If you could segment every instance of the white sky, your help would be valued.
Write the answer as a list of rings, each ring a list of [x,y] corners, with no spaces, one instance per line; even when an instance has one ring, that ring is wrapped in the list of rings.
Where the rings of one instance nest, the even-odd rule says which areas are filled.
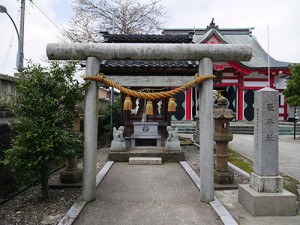
[[[267,52],[268,44],[267,27],[269,24],[270,54],[275,59],[288,62],[300,63],[300,31],[299,27],[300,17],[300,0],[294,0],[205,0],[161,0],[168,14],[167,21],[165,25],[166,28],[205,28],[210,22],[213,17],[215,22],[220,28],[244,28],[255,27],[253,34],[262,46]],[[25,35],[24,46],[25,64],[26,66],[26,60],[31,59],[36,63],[40,63],[42,58],[46,53],[46,44],[52,42],[59,42],[60,32],[58,28],[65,26],[71,18],[72,14],[71,5],[72,0],[33,0],[35,5],[31,4],[29,0],[26,0]],[[0,13],[0,74],[6,74],[11,75],[15,72],[18,41],[14,27],[8,16]],[[20,13],[20,1],[14,0],[0,0],[0,5],[5,6],[19,29]]]

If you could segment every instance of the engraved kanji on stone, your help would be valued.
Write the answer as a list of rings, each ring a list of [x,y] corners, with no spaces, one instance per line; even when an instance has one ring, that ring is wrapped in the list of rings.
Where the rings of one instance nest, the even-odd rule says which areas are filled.
[[[268,103],[267,106],[268,111],[275,111],[275,107],[273,103]]]
[[[275,124],[274,123],[274,122],[273,118],[269,118],[271,119],[267,119],[266,124],[267,125]]]
[[[275,139],[273,135],[271,133],[270,135],[266,135],[266,140],[267,142],[271,142],[275,141]]]

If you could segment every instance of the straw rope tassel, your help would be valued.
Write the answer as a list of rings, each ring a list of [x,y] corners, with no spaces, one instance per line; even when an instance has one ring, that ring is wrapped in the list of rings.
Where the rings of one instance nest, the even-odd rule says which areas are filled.
[[[123,107],[123,110],[131,110],[132,108],[132,106],[131,97],[127,96],[125,99]]]
[[[175,112],[176,111],[176,107],[175,98],[171,97],[169,100],[168,105],[168,112]]]
[[[146,109],[145,110],[145,114],[148,115],[153,115],[153,105],[151,100],[150,100],[148,101],[147,102]]]

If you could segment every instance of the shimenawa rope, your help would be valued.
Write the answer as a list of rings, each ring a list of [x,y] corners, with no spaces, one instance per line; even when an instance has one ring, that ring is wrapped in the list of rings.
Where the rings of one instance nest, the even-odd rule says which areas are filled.
[[[214,77],[216,76],[212,75],[204,76],[197,73],[195,75],[195,79],[192,81],[175,89],[167,91],[161,92],[147,93],[149,92],[140,92],[125,88],[120,85],[117,84],[106,78],[104,74],[100,73],[99,74],[92,76],[86,76],[82,79],[87,80],[93,80],[101,82],[106,84],[119,90],[124,93],[128,96],[132,96],[138,98],[152,100],[171,97],[176,94],[189,88],[195,85],[203,82],[204,80],[216,78]]]

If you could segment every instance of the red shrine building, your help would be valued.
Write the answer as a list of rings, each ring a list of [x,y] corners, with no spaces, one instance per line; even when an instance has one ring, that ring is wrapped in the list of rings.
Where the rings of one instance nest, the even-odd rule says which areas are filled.
[[[246,62],[241,61],[219,62],[213,63],[213,72],[216,77],[214,81],[214,89],[227,98],[229,102],[228,107],[237,113],[236,120],[243,121],[252,121],[254,118],[254,92],[264,87],[269,86],[279,91],[279,120],[289,120],[289,111],[291,111],[290,117],[293,117],[292,111],[288,106],[282,93],[285,88],[285,81],[291,74],[289,68],[290,63],[276,60],[270,56],[269,63],[270,76],[268,76],[268,55],[258,42],[255,36],[252,35],[252,28],[219,28],[213,21],[205,28],[164,29],[161,35],[124,35],[104,33],[104,42],[115,43],[173,43],[196,44],[251,44],[253,51],[253,56],[251,60]],[[135,61],[113,60],[101,62],[100,69],[104,74],[139,75],[173,75],[182,76],[193,75],[198,72],[198,61],[145,61],[141,60]],[[197,88],[191,88],[175,96],[177,105],[176,112],[173,113],[172,120],[193,120],[197,110]]]

